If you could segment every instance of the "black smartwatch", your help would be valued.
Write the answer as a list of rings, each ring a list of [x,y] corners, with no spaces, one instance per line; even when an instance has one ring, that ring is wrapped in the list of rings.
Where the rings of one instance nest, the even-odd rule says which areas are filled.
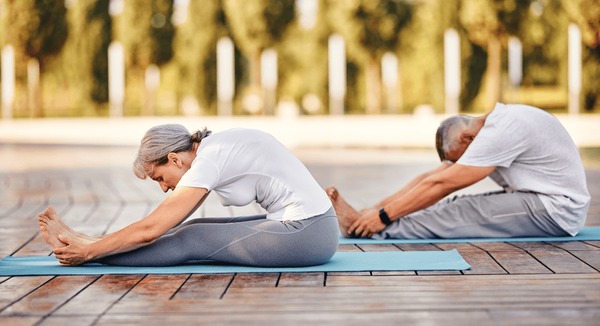
[[[379,217],[382,223],[386,225],[390,225],[392,222],[384,208],[382,206],[379,211]]]

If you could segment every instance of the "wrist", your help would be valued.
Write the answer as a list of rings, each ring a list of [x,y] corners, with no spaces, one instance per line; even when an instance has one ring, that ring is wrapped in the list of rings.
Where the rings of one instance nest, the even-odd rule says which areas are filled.
[[[383,224],[387,226],[391,224],[392,222],[389,216],[385,210],[382,206],[379,210],[379,216],[380,220]]]
[[[95,250],[94,245],[95,244],[91,243],[89,244],[88,244],[83,247],[84,251],[84,257],[86,262],[89,261],[93,260],[97,258],[97,254]]]

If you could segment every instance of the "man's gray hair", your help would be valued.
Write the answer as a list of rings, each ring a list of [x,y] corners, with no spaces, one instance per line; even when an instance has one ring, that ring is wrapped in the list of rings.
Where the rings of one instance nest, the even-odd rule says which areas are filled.
[[[147,170],[149,165],[153,168],[156,165],[161,165],[166,164],[168,160],[167,155],[170,153],[177,153],[191,150],[194,143],[198,143],[204,138],[212,133],[205,128],[194,133],[190,134],[184,126],[177,124],[166,124],[150,128],[145,134],[141,141],[136,160],[134,161],[133,170],[136,176],[143,180],[151,172]]]
[[[473,117],[463,115],[459,115],[448,118],[441,123],[436,132],[436,149],[441,161],[446,161],[446,154],[456,148],[459,142],[459,138],[457,137],[457,133],[463,130],[470,125],[473,120]]]

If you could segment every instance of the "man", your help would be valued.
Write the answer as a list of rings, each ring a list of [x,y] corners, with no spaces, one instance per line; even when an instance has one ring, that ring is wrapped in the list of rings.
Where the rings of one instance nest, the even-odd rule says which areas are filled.
[[[334,187],[328,187],[327,192],[338,214],[338,222],[343,235],[347,237],[400,238],[524,237],[576,235],[585,222],[590,201],[584,170],[578,150],[568,133],[555,117],[540,109],[524,105],[506,105],[498,103],[492,112],[480,117],[454,116],[442,122],[436,133],[436,148],[442,162],[441,166],[416,178],[404,188],[372,207],[359,212],[349,206]],[[488,176],[505,189],[498,192],[464,196],[440,200],[455,191],[472,185]]]

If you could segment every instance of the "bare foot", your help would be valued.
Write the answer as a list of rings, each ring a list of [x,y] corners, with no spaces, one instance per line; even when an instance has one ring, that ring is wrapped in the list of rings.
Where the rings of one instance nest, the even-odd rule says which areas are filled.
[[[348,233],[348,229],[360,216],[360,214],[344,200],[335,187],[331,186],[326,188],[326,192],[330,199],[332,203],[337,214],[338,222],[339,227],[341,232],[344,237],[352,237],[354,236]]]
[[[65,246],[65,244],[59,240],[59,235],[63,237],[87,243],[93,242],[96,239],[76,232],[66,225],[59,217],[53,207],[48,207],[44,212],[38,215],[38,223],[40,226],[40,231],[46,242],[48,244],[54,249]]]

